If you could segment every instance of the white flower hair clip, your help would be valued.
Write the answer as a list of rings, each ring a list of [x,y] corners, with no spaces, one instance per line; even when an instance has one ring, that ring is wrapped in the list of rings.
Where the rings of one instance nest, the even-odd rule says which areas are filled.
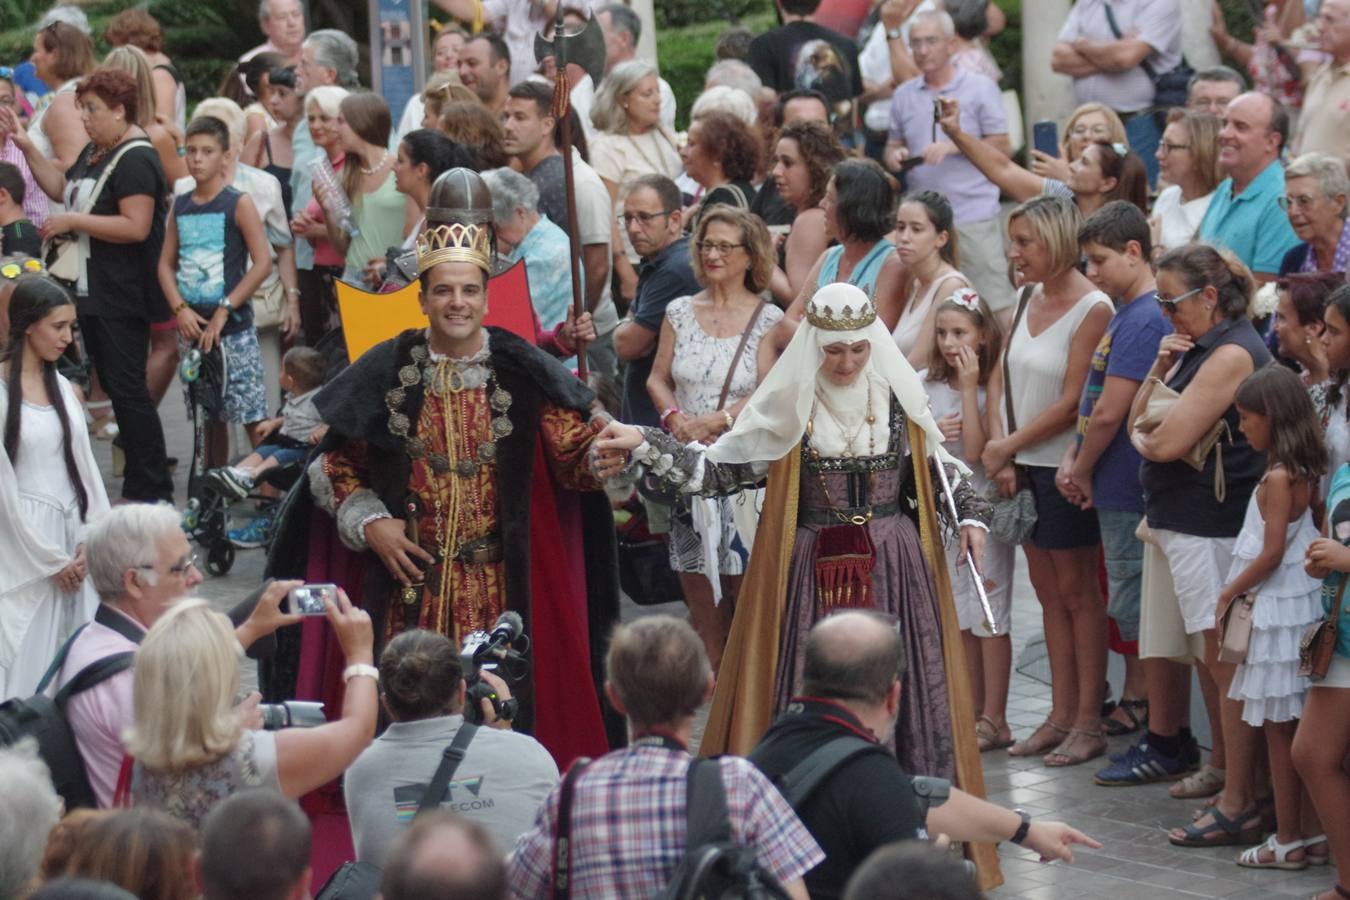
[[[951,302],[973,313],[979,314],[981,312],[980,305],[980,297],[976,291],[968,287],[962,287],[957,289],[948,297],[946,302]]]

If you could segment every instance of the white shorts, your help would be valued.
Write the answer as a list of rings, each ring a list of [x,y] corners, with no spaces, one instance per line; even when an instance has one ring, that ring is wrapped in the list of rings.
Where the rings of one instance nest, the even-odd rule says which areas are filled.
[[[1151,529],[1152,534],[1166,557],[1171,574],[1178,604],[1187,634],[1195,634],[1216,628],[1217,598],[1227,581],[1232,564],[1236,538],[1217,538],[1188,535],[1162,529]]]
[[[967,566],[958,564],[956,551],[960,541],[953,540],[944,549],[960,628],[980,637],[1007,636],[1010,632],[1010,613],[1014,567],[1015,547],[986,537],[983,563],[986,591],[994,617],[996,635],[989,633],[984,624],[984,613]]]
[[[1312,683],[1311,687],[1323,687],[1343,689],[1350,689],[1350,658],[1338,654],[1333,656],[1327,675],[1322,681]]]

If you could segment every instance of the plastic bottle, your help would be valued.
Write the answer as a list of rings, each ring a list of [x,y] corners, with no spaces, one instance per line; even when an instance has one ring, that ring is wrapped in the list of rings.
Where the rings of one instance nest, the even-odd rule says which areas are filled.
[[[312,181],[315,195],[326,214],[331,217],[346,234],[353,237],[360,233],[353,219],[351,204],[334,169],[325,155],[321,155],[311,162]]]

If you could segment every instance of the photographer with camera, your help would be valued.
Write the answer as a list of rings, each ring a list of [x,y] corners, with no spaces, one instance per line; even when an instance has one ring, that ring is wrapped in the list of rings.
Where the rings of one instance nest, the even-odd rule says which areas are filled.
[[[473,652],[493,644],[493,638],[478,642],[468,637],[462,656],[445,636],[425,629],[398,634],[384,649],[379,663],[381,696],[392,724],[351,764],[343,783],[357,860],[383,866],[391,848],[408,827],[419,806],[448,809],[486,828],[502,854],[532,825],[538,808],[559,779],[557,766],[547,750],[532,737],[510,731],[514,702],[505,681],[479,665],[491,655]],[[452,775],[435,778],[452,745],[464,754]],[[466,693],[480,694],[476,715],[488,728],[466,722]],[[430,789],[433,782],[443,785],[438,792]],[[505,624],[499,621],[494,638]]]
[[[202,581],[192,550],[182,530],[179,511],[167,504],[128,503],[112,507],[91,523],[84,544],[90,580],[101,599],[93,621],[78,633],[51,688],[58,691],[85,669],[114,655],[135,652],[147,632],[170,607],[186,596]],[[110,807],[124,753],[122,734],[133,721],[133,677],[129,662],[126,668],[70,698],[65,713],[99,807]],[[239,643],[247,649],[279,628],[299,621],[299,617],[281,612],[281,604],[288,591],[301,583],[277,581],[229,612]],[[249,719],[254,719],[259,696],[254,693],[242,703]]]
[[[148,631],[136,655],[134,671],[134,721],[125,738],[127,751],[135,762],[129,791],[137,806],[157,807],[197,828],[216,804],[231,794],[249,787],[268,787],[296,799],[340,776],[374,737],[377,711],[376,686],[379,673],[373,665],[373,630],[369,614],[353,606],[344,591],[337,590],[323,596],[325,616],[346,661],[341,718],[310,728],[288,728],[277,731],[250,730],[235,705],[239,690],[241,650],[224,615],[210,609],[205,600],[189,598],[172,605]]]

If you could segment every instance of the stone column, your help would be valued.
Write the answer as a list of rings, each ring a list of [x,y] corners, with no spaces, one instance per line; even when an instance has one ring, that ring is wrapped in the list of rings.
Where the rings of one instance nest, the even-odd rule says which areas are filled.
[[[1054,73],[1050,68],[1050,58],[1059,30],[1068,14],[1071,0],[1036,0],[1036,3],[1022,3],[1022,50],[1023,72],[1022,101],[1027,135],[1031,134],[1032,122],[1049,119],[1062,125],[1073,108],[1070,78]]]
[[[637,58],[641,59],[659,67],[657,56],[656,25],[654,14],[653,0],[623,0],[638,14],[642,24],[641,35],[636,52]]]

